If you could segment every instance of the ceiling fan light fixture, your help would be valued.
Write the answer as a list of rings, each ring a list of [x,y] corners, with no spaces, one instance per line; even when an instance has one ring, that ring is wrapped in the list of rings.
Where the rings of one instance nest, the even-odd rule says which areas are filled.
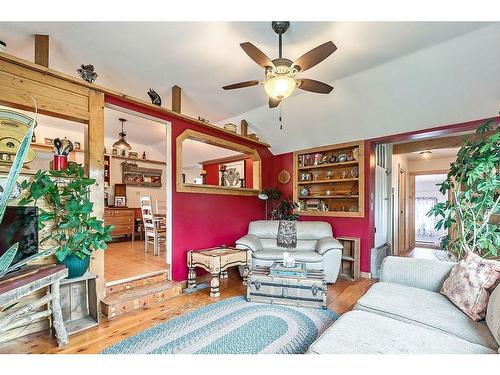
[[[264,88],[268,96],[272,98],[280,101],[286,98],[291,95],[295,88],[297,84],[294,78],[287,75],[278,75],[267,80],[264,84]]]

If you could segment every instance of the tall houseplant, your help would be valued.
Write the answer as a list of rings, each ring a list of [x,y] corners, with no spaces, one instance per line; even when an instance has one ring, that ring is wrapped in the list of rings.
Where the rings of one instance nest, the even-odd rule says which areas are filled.
[[[51,241],[56,248],[55,254],[59,263],[65,264],[68,268],[69,278],[77,277],[83,275],[88,268],[92,252],[99,249],[106,249],[106,243],[111,240],[110,231],[114,228],[110,226],[105,226],[103,222],[92,215],[93,205],[89,198],[89,189],[95,184],[95,180],[85,177],[83,167],[72,162],[67,168],[61,171],[38,171],[31,180],[23,182],[21,186],[26,194],[19,203],[23,205],[35,204],[42,199],[44,204],[39,209],[39,229],[46,229],[47,234],[42,237],[40,243]]]
[[[441,247],[453,253],[461,258],[468,252],[473,252],[485,258],[498,256],[500,247],[500,228],[499,224],[500,206],[500,129],[490,121],[477,129],[477,138],[467,140],[457,155],[457,160],[452,164],[446,179],[440,186],[441,193],[451,197],[446,203],[438,203],[429,211],[428,216],[438,216],[435,229],[448,229],[448,234],[441,239]]]

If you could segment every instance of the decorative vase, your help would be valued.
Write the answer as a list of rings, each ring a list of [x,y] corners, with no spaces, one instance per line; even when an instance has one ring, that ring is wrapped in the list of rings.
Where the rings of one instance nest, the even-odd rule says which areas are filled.
[[[66,169],[68,166],[68,160],[67,156],[63,155],[54,155],[53,160],[53,170],[58,171],[60,171]]]
[[[71,255],[66,256],[64,260],[57,262],[63,264],[68,268],[68,279],[76,278],[82,276],[88,269],[90,261],[90,256],[87,256],[83,259],[73,254],[69,254]]]

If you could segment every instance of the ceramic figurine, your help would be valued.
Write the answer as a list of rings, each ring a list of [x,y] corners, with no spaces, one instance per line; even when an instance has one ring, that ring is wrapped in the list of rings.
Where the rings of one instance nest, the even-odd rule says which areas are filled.
[[[91,63],[87,65],[82,65],[76,70],[77,72],[81,77],[81,78],[87,82],[92,83],[98,78],[98,74],[94,71],[94,67]]]
[[[150,88],[148,92],[147,93],[149,96],[151,100],[152,104],[156,105],[161,106],[162,100],[161,102],[161,98],[158,93],[154,90]]]

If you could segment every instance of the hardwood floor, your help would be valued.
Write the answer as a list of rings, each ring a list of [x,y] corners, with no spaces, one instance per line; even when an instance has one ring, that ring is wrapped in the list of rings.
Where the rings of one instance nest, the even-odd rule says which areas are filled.
[[[237,272],[229,272],[229,278],[221,281],[221,298],[210,298],[208,294],[208,288],[189,294],[184,294],[154,306],[133,312],[111,320],[103,318],[99,326],[71,336],[69,345],[62,348],[57,347],[55,339],[47,331],[33,334],[5,343],[0,344],[0,353],[97,353],[128,336],[135,334],[149,327],[211,303],[235,296],[244,295],[245,289]],[[369,288],[376,281],[369,279],[360,279],[354,282],[339,279],[335,284],[328,287],[328,308],[339,314],[351,310],[356,302]]]
[[[154,256],[152,246],[150,244],[148,254],[144,250],[144,241],[137,240],[133,242],[129,241],[114,242],[109,244],[105,254],[105,277],[107,282],[119,280],[163,270],[168,269],[166,262],[164,249],[158,256]]]
[[[443,260],[441,261],[456,260],[453,256],[445,251],[437,249],[424,247],[416,247],[411,250],[407,252],[402,253],[401,256],[406,257],[435,260]]]

